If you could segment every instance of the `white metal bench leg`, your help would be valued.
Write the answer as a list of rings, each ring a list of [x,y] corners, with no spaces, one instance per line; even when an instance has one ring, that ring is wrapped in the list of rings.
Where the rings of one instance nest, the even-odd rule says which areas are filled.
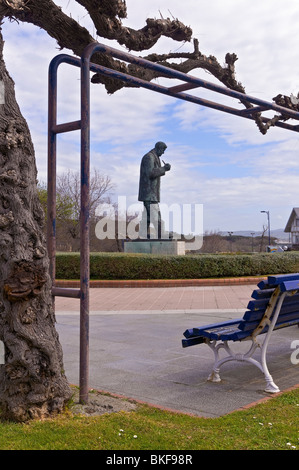
[[[208,346],[213,350],[215,360],[213,369],[207,380],[216,383],[221,382],[221,379],[219,373],[219,369],[218,365],[219,361],[219,349],[221,348],[225,348],[225,343],[219,343],[218,345],[216,341],[211,341],[207,339],[206,344],[207,342]]]
[[[285,291],[281,296],[276,307],[274,315],[272,321],[268,320],[267,323],[269,326],[265,339],[262,346],[261,357],[261,361],[263,372],[264,373],[267,385],[265,391],[269,393],[276,393],[280,392],[279,387],[275,384],[271,375],[269,372],[267,365],[266,357],[268,344],[272,333],[277,321],[281,308],[283,302],[287,294]]]
[[[255,351],[261,345],[254,339],[252,339],[252,343],[250,348],[247,353],[244,354],[236,353],[228,346],[227,342],[216,344],[216,341],[207,341],[207,343],[214,353],[215,359],[214,365],[212,371],[207,380],[212,382],[217,383],[221,382],[220,371],[220,367],[225,363],[230,361],[247,362],[256,366],[263,372],[266,381],[266,385],[265,392],[270,393],[278,393],[280,390],[274,382],[272,377],[269,372],[266,361],[266,351],[270,336],[272,331],[269,331],[263,344],[262,349],[261,358],[261,362],[251,357]],[[219,351],[222,347],[229,355],[221,359],[219,357]]]
[[[280,391],[279,387],[275,384],[271,375],[270,374],[268,375],[265,374],[265,379],[267,384],[265,390],[265,392],[270,393],[276,393],[280,392]]]
[[[221,382],[220,373],[220,367],[225,363],[231,361],[248,362],[256,365],[259,369],[263,371],[260,363],[251,357],[254,352],[259,345],[256,341],[252,341],[251,346],[247,353],[243,354],[235,353],[229,346],[226,341],[218,344],[214,341],[207,341],[207,343],[214,352],[215,360],[212,372],[211,373],[208,378],[208,381],[217,382]],[[219,356],[219,351],[221,348],[225,349],[228,355],[220,360]]]
[[[271,332],[269,327],[269,331],[268,331],[264,342],[262,347],[261,358],[261,362],[262,370],[264,374],[266,382],[266,386],[265,391],[269,393],[276,393],[280,392],[280,391],[279,387],[275,384],[271,375],[269,372],[266,360],[266,353],[268,344],[272,331],[271,329]]]
[[[221,382],[221,378],[219,373],[219,369],[213,369],[213,370],[210,375],[209,375],[207,380],[212,382],[217,383]]]

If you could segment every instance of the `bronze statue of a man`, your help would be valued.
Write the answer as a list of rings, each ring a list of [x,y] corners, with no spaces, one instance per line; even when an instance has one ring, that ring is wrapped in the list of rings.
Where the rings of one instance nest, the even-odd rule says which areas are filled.
[[[157,223],[157,228],[158,238],[161,238],[161,216],[159,207],[160,197],[160,177],[162,176],[171,169],[170,164],[163,162],[164,166],[161,165],[160,157],[163,155],[167,147],[164,142],[157,142],[154,148],[143,156],[140,167],[139,195],[137,200],[143,201],[147,217],[147,238],[150,238],[150,226],[151,220],[156,225],[155,220]]]

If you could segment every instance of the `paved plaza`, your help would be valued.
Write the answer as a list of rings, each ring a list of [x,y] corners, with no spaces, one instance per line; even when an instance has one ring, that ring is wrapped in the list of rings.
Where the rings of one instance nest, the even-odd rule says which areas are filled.
[[[222,382],[218,384],[207,382],[213,363],[213,354],[206,344],[183,349],[181,345],[182,334],[187,328],[242,317],[255,285],[226,285],[224,286],[209,286],[134,288],[90,288],[90,327],[89,352],[90,358],[89,387],[120,395],[167,408],[206,417],[217,417],[249,405],[269,396],[264,391],[265,383],[263,375],[258,368],[250,364],[231,362],[224,365],[221,371]],[[64,364],[69,382],[79,385],[79,315],[80,303],[78,299],[56,297],[55,304],[57,327],[64,353]],[[292,341],[299,340],[299,327],[293,326],[273,333],[268,350],[268,367],[277,385],[283,391],[299,384],[299,365],[292,364],[291,359],[292,350],[291,345]],[[235,347],[240,353],[244,350],[245,343],[236,343]]]

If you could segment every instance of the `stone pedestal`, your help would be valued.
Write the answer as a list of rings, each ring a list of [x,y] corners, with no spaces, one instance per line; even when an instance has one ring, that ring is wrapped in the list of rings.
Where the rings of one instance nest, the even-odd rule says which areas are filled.
[[[140,253],[168,255],[185,255],[185,242],[180,240],[158,239],[140,239],[136,240],[132,240],[124,241],[124,253]]]

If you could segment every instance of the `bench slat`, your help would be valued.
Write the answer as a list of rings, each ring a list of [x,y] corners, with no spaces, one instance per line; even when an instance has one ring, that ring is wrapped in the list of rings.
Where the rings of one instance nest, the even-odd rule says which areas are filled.
[[[243,340],[251,335],[255,328],[248,330],[243,330],[236,327],[231,326],[226,328],[218,328],[207,330],[201,330],[201,334],[199,336],[195,336],[186,340],[181,341],[185,341],[184,346],[185,347],[191,346],[195,344],[200,344],[205,342],[205,337],[211,340],[232,341],[239,341]],[[285,327],[293,326],[299,323],[299,317],[291,319],[290,318],[285,321],[282,321],[276,324],[274,330],[281,329]],[[264,334],[269,330],[267,325],[260,334]],[[255,325],[258,326],[258,323]]]
[[[204,343],[205,342],[205,338],[201,337],[190,337],[192,338],[184,339],[182,340],[182,344],[183,348],[184,348],[195,345]]]
[[[254,300],[250,300],[247,306],[247,309],[252,311],[265,309],[267,306],[269,302],[270,298],[266,298],[264,299]],[[298,293],[291,296],[286,297],[283,304],[284,306],[286,305],[297,304],[298,306],[299,298],[299,293]],[[294,290],[292,289],[286,289],[289,290]]]
[[[231,341],[235,342],[237,341],[241,341],[250,336],[251,332],[252,331],[245,331],[237,330],[231,335],[223,335],[221,339],[223,341]]]
[[[256,321],[253,321],[249,322],[245,321],[241,321],[239,325],[239,329],[243,331],[253,330],[257,327],[260,322],[260,320]],[[283,315],[279,315],[277,322],[277,324],[280,322],[285,322],[289,320],[290,321],[294,319],[299,318],[299,310],[295,311],[297,312],[286,313]]]
[[[294,281],[298,280],[299,282],[299,273],[293,273],[289,274],[285,274],[273,276],[268,276],[268,284],[273,286],[274,285],[278,285],[282,283],[290,281]]]
[[[290,280],[292,281],[283,282],[280,287],[282,292],[290,291],[294,290],[299,289],[299,280]]]
[[[236,342],[237,341],[241,341],[250,336],[254,330],[244,331],[237,328],[232,328],[225,331],[224,330],[216,332],[211,331],[211,334],[207,331],[204,332],[204,335],[190,338],[188,339],[184,339],[181,341],[185,343],[183,347],[193,346],[192,345],[204,343],[206,338],[211,340],[232,341]],[[274,330],[281,329],[285,327],[294,326],[299,324],[299,317],[290,321],[277,323]],[[263,331],[259,334],[264,334],[268,331],[268,327],[265,327]]]
[[[292,274],[278,275],[274,276],[270,276],[265,280],[260,281],[257,285],[259,289],[270,289],[274,287],[279,285],[284,282],[293,281],[299,280],[299,273],[290,273]]]
[[[245,331],[237,330],[231,335],[224,335],[219,339],[222,341],[232,341],[236,342],[237,341],[241,341],[248,337],[250,337],[252,333],[254,330]],[[291,321],[283,322],[276,324],[274,330],[276,330],[291,326],[295,326],[295,325],[299,324],[299,318],[298,318]],[[259,334],[264,334],[268,332],[268,327],[265,327],[263,331]]]
[[[246,321],[248,322],[261,320],[264,314],[265,314],[265,310],[258,310],[254,311],[246,311],[244,314],[242,321]]]
[[[245,321],[249,322],[254,321],[261,320],[264,314],[265,314],[265,310],[264,309],[260,309],[260,310],[251,311],[249,310],[245,312],[242,320]],[[296,303],[292,303],[285,305],[283,305],[281,309],[280,316],[285,314],[294,312],[298,312],[299,308],[298,302]]]
[[[270,298],[274,291],[274,288],[271,289],[267,289],[261,290],[263,289],[258,289],[254,290],[251,296],[252,298],[257,300],[265,298],[271,299]]]
[[[226,328],[229,326],[238,324],[242,321],[242,317],[238,319],[230,320],[223,322],[216,323],[192,328],[193,329],[188,329],[182,334],[186,337],[184,338],[189,338],[195,336],[201,335],[203,331],[212,329],[216,327],[217,328]]]
[[[293,326],[297,324],[299,324],[299,318],[297,318],[286,322],[282,321],[276,324],[274,330],[280,329],[286,327]]]
[[[267,280],[263,280],[261,281],[257,284],[257,287],[262,290],[266,290],[270,289],[274,287],[274,285],[270,285]]]
[[[186,337],[184,338],[189,338],[193,336],[194,336],[193,328],[185,330],[186,331],[182,334]]]
[[[240,319],[238,319],[233,321],[225,323],[219,324],[210,325],[209,327],[206,326],[202,328],[201,327],[193,329],[194,335],[195,336],[202,336],[213,340],[217,340],[224,334],[231,334],[237,330],[238,330],[238,326],[240,323]]]
[[[248,302],[247,309],[252,311],[264,309],[266,308],[269,302],[270,298],[266,298],[268,299],[252,300],[251,300]]]

